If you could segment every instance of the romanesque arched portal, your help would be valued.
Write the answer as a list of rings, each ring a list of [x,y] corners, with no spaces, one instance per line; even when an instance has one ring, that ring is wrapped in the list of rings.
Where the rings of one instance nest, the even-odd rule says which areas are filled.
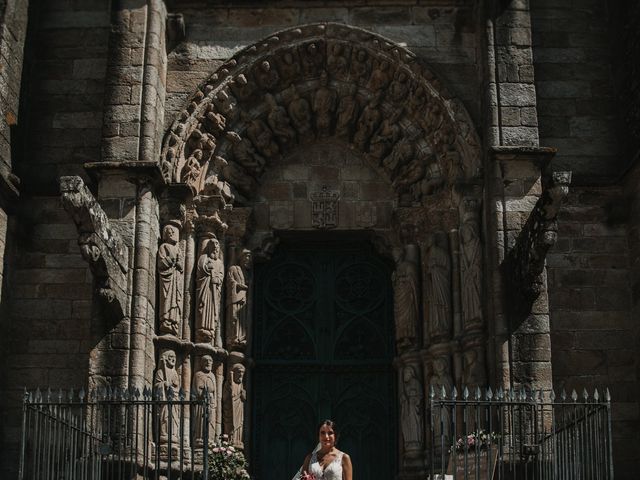
[[[430,386],[486,383],[480,222],[482,192],[480,143],[465,108],[411,52],[381,37],[346,25],[318,24],[284,30],[244,50],[225,62],[195,93],[166,136],[162,152],[162,170],[169,187],[160,206],[164,235],[159,252],[159,284],[157,358],[178,353],[178,378],[183,386],[216,385],[212,433],[227,432],[239,446],[249,439],[247,377],[252,365],[252,260],[267,260],[282,230],[366,230],[381,254],[394,258],[393,293],[399,416],[399,467],[402,475],[422,474],[425,460],[426,398]],[[336,176],[324,175],[333,168]]]

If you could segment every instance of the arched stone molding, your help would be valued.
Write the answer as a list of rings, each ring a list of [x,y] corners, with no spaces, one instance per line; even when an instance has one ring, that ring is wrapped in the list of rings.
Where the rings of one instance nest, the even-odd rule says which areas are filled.
[[[483,196],[480,141],[464,107],[413,53],[379,36],[353,27],[335,24],[313,24],[283,31],[247,48],[228,60],[197,90],[166,135],[162,151],[162,172],[168,185],[164,205],[180,197],[172,212],[161,215],[164,226],[179,218],[183,226],[178,235],[184,288],[181,337],[161,340],[196,353],[183,355],[182,385],[189,385],[191,372],[201,364],[205,353],[212,358],[217,392],[225,392],[216,398],[216,429],[232,431],[239,445],[246,441],[250,415],[244,413],[252,376],[251,344],[252,319],[240,316],[240,306],[250,312],[253,291],[252,262],[268,259],[279,239],[272,231],[251,229],[261,187],[269,184],[269,174],[293,158],[310,157],[320,148],[331,148],[342,159],[352,154],[387,184],[377,193],[394,206],[391,218],[384,226],[372,221],[347,227],[309,225],[303,227],[268,225],[271,229],[356,228],[367,231],[379,251],[397,262],[394,277],[395,296],[410,306],[396,309],[396,368],[405,412],[414,412],[416,404],[425,409],[429,385],[459,386],[463,378],[479,378],[485,353],[479,339],[484,336],[484,315],[476,309],[474,293],[482,294],[480,207]],[[223,306],[210,315],[216,327],[228,330],[243,319],[246,338],[197,338],[199,291],[204,280],[236,293],[211,298]],[[422,429],[411,430],[405,421],[401,452],[401,478],[423,477],[429,412],[421,413]],[[211,252],[205,248],[214,239],[220,244],[214,251],[219,273],[212,281],[199,273]],[[475,291],[461,291],[462,275],[476,279]],[[315,194],[332,194],[322,191],[308,191],[310,204]]]
[[[162,151],[162,169],[167,183],[188,183],[196,196],[208,186],[231,200],[233,196],[250,197],[267,166],[298,145],[303,145],[324,137],[336,137],[364,155],[370,163],[391,185],[404,205],[427,203],[430,196],[461,183],[474,183],[481,175],[480,142],[468,114],[460,101],[452,96],[429,69],[412,53],[382,37],[350,26],[335,24],[313,24],[283,31],[241,51],[222,65],[195,93],[166,136]]]

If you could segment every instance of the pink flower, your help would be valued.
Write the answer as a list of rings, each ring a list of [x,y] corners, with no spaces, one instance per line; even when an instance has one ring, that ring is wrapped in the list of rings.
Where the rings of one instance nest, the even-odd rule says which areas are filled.
[[[301,480],[316,480],[316,479],[315,475],[312,474],[307,472],[303,472],[303,475],[301,476]]]

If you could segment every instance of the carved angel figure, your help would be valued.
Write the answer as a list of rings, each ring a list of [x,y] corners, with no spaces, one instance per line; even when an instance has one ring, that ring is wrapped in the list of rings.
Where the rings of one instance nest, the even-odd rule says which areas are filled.
[[[159,246],[157,259],[160,288],[159,308],[160,320],[160,333],[167,333],[179,336],[179,331],[182,315],[182,261],[180,251],[178,244],[179,236],[179,229],[175,223],[169,223],[163,227],[163,243]]]
[[[385,117],[380,127],[372,137],[370,142],[369,153],[373,158],[379,161],[388,154],[389,154],[400,137],[400,127],[398,124],[398,120],[402,113],[401,109],[389,117]]]
[[[260,152],[267,157],[271,158],[275,156],[279,153],[279,147],[273,138],[273,134],[267,125],[260,118],[254,118],[250,120],[247,130],[247,134],[249,138]]]
[[[343,138],[348,138],[350,135],[352,126],[357,116],[359,106],[355,94],[355,86],[351,85],[349,88],[349,93],[346,95],[341,97],[339,103],[337,110],[337,117],[335,130],[337,135]]]

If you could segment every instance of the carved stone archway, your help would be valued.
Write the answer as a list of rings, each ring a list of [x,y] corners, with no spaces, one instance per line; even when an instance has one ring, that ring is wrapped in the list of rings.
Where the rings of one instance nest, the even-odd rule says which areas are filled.
[[[426,416],[425,407],[429,386],[478,385],[486,383],[480,220],[482,181],[480,143],[467,111],[414,54],[390,41],[364,30],[337,24],[313,24],[279,32],[243,50],[227,61],[198,89],[167,133],[162,150],[162,172],[169,187],[162,203],[161,218],[166,234],[158,256],[167,260],[159,270],[160,295],[156,346],[161,359],[169,349],[178,352],[180,384],[186,388],[200,381],[215,386],[217,393],[212,434],[225,431],[240,445],[246,437],[244,371],[250,368],[251,298],[250,242],[257,243],[250,226],[255,194],[269,168],[296,149],[330,139],[350,149],[388,184],[394,198],[393,224],[378,232],[395,258],[394,289],[398,379],[401,410],[401,440],[401,477],[424,476]],[[203,364],[205,354],[212,358],[214,367],[191,376],[192,365]],[[264,238],[254,255],[268,255],[269,241]]]

